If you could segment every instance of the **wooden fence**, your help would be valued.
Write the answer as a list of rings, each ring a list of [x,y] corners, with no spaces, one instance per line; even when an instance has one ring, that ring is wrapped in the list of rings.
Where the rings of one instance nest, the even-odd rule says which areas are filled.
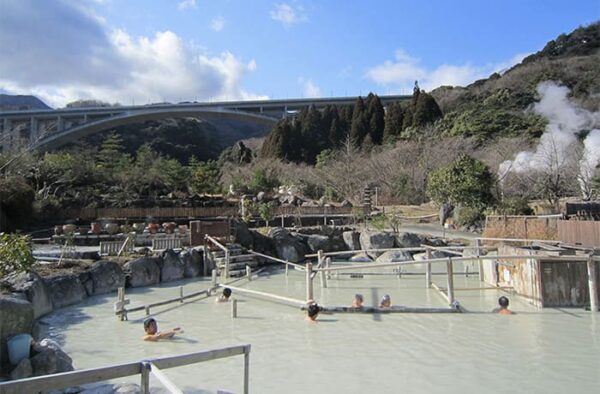
[[[483,237],[498,238],[537,239],[552,240],[559,240],[558,229],[559,217],[553,217],[517,216],[490,216],[486,218],[485,228],[483,233]]]
[[[50,216],[41,218],[45,220],[58,220],[73,219],[77,218],[81,220],[88,221],[100,219],[139,219],[144,220],[150,218],[156,219],[160,218],[179,219],[205,218],[212,217],[235,217],[240,215],[238,206],[230,206],[228,207],[166,207],[144,208],[83,208],[65,209]],[[313,207],[277,206],[273,212],[273,216],[324,216],[351,215],[354,209],[361,209],[363,208],[341,207]]]
[[[558,238],[563,242],[576,245],[580,245],[585,247],[600,248],[600,221],[564,220],[558,221]]]

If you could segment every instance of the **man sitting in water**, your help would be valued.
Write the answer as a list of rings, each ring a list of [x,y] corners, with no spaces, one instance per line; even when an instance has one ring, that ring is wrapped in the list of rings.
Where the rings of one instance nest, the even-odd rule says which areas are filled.
[[[321,308],[320,307],[314,300],[308,300],[307,303],[308,304],[307,311],[307,315],[305,319],[305,320],[309,321],[316,322],[316,320]]]
[[[514,312],[508,309],[509,304],[509,300],[506,296],[501,296],[498,301],[500,307],[493,310],[494,313],[502,314],[503,315],[507,315],[514,314]]]
[[[230,297],[232,293],[232,290],[229,288],[224,288],[221,296],[217,297],[215,301],[218,302],[228,302]]]
[[[355,308],[362,308],[363,306],[364,299],[362,294],[355,294],[355,296],[352,302],[352,307]]]
[[[171,338],[177,333],[182,333],[183,331],[178,327],[172,329],[172,330],[165,332],[158,332],[158,328],[156,320],[153,318],[149,318],[144,321],[144,326],[145,334],[142,339],[146,341],[157,341],[161,339],[166,339]]]
[[[390,295],[387,294],[383,296],[380,302],[379,308],[390,308],[391,306],[391,299]]]

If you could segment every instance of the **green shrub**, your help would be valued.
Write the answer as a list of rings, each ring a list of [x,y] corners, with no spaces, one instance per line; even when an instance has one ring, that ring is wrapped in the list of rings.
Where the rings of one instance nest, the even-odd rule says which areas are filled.
[[[534,213],[533,209],[528,205],[528,200],[524,198],[518,197],[509,197],[511,198],[506,198],[501,202],[497,208],[498,214],[505,215],[533,215]]]
[[[457,225],[462,226],[470,226],[478,224],[484,217],[482,211],[477,208],[473,208],[469,207],[459,206],[454,209],[454,220]]]
[[[28,271],[32,266],[34,262],[31,245],[31,240],[29,236],[12,233],[0,233],[0,277],[1,277],[14,272],[21,272]]]

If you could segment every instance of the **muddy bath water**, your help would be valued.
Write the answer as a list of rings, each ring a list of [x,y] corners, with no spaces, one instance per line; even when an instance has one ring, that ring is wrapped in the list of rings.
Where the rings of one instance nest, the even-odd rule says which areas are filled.
[[[306,322],[300,309],[233,291],[237,302],[237,318],[232,318],[231,303],[214,303],[214,297],[193,300],[151,309],[161,330],[179,326],[185,331],[173,339],[152,343],[142,341],[144,312],[130,313],[128,321],[119,321],[112,310],[117,295],[92,297],[77,305],[62,309],[42,319],[46,335],[58,341],[72,358],[77,369],[89,368],[242,344],[251,344],[250,365],[250,391],[256,393],[469,393],[474,392],[529,393],[594,392],[600,387],[600,317],[580,309],[538,309],[510,295],[511,308],[518,313],[507,317],[490,313],[502,293],[497,290],[463,290],[482,286],[476,277],[456,276],[456,298],[470,313],[432,314],[383,313],[379,314],[320,314],[316,323]],[[348,275],[330,279],[327,288],[321,288],[315,280],[314,296],[318,303],[329,306],[349,306],[356,292],[364,296],[366,306],[376,305],[384,294],[390,294],[393,305],[432,307],[445,307],[446,302],[435,289],[425,289],[423,277],[414,275],[373,275],[355,276]],[[163,371],[167,376],[186,393],[243,392],[243,357],[233,357]],[[306,291],[304,272],[290,271],[288,277],[281,271],[274,271],[249,282],[243,279],[236,286],[303,300]],[[208,288],[211,281],[194,279],[151,288],[126,289],[132,307],[179,296],[179,285],[188,293]],[[444,286],[445,275],[434,276],[434,282]],[[118,381],[140,382],[138,375]],[[153,379],[150,386],[159,387],[160,383]]]

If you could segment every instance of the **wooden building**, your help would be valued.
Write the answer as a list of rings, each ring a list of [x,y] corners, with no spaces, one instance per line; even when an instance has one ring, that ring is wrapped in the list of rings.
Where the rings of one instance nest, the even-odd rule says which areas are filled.
[[[541,307],[585,307],[590,305],[590,295],[588,281],[588,254],[579,249],[541,244],[531,246],[521,247],[506,245],[500,245],[498,249],[498,256],[523,256],[523,259],[510,259],[494,261],[483,261],[484,280],[492,285],[512,287],[517,294],[536,306]],[[595,266],[596,283],[600,283],[600,275],[599,262],[592,262]]]

